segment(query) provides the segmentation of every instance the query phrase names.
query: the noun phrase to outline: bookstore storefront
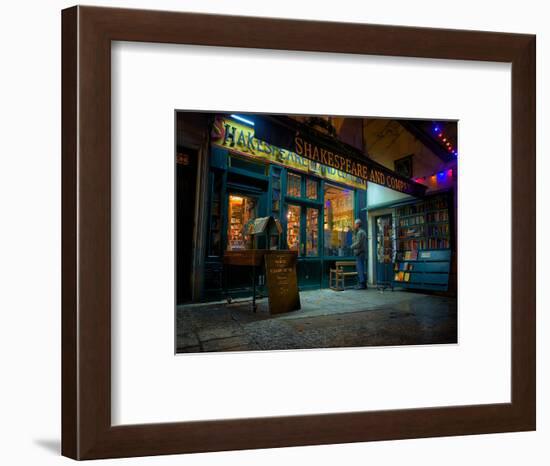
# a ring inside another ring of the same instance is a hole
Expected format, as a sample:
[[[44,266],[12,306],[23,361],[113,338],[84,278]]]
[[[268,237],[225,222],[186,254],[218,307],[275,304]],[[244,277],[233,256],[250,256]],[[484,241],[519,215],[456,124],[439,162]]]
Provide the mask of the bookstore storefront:
[[[203,294],[206,299],[218,296],[226,290],[246,289],[250,282],[247,271],[237,268],[227,275],[222,259],[226,251],[272,248],[294,250],[298,255],[298,285],[301,290],[328,287],[329,271],[336,260],[355,260],[351,249],[354,219],[361,218],[366,229],[367,224],[366,205],[368,183],[366,179],[317,162],[293,152],[254,138],[254,127],[234,120],[226,116],[216,117],[211,129],[208,177],[206,260],[204,269]],[[277,244],[266,244],[262,238],[255,239],[246,232],[255,218],[268,216],[278,219],[282,228]]]
[[[256,141],[253,146],[248,141],[253,134],[253,128],[235,121],[220,118],[216,120],[212,129],[209,175],[209,198],[207,256],[204,285],[206,297],[216,294],[223,286],[235,289],[248,287],[249,281],[246,270],[232,269],[229,279],[230,283],[221,283],[224,279],[222,259],[225,251],[235,251],[256,248],[273,248],[293,250],[298,253],[298,282],[300,289],[328,287],[329,266],[336,259],[353,259],[351,248],[354,219],[360,217],[366,201],[367,182],[360,178],[309,160],[290,151],[272,146],[262,141]],[[247,234],[248,226],[255,218],[273,216],[281,222],[282,231],[277,244],[265,245],[261,237],[255,245],[252,236]]]

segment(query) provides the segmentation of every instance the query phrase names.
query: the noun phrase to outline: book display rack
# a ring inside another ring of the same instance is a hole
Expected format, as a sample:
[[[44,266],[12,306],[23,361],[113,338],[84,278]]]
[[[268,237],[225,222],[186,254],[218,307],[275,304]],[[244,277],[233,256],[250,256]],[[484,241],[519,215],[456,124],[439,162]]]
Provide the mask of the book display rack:
[[[396,238],[397,250],[393,281],[395,287],[410,288],[443,291],[447,291],[448,287],[451,257],[451,231],[449,207],[449,196],[445,194],[439,194],[417,203],[404,206],[396,209]]]

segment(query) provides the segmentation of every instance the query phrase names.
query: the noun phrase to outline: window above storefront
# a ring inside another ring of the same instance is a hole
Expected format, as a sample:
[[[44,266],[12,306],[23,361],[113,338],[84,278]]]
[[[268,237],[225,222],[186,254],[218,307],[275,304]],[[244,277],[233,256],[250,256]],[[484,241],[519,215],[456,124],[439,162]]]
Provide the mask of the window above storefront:
[[[287,177],[287,186],[286,195],[298,198],[301,197],[301,190],[302,176],[294,173],[288,172]]]

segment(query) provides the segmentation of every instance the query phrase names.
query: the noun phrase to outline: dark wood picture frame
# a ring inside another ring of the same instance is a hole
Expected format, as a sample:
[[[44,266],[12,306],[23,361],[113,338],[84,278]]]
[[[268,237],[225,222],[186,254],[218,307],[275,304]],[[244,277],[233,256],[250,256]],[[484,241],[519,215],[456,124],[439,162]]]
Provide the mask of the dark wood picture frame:
[[[74,7],[62,11],[62,454],[75,459],[85,459],[260,448],[534,430],[536,425],[535,312],[535,35],[338,23],[88,7]],[[507,62],[512,64],[512,194],[511,403],[396,410],[120,426],[111,426],[111,146],[111,41],[133,41],[413,57]]]

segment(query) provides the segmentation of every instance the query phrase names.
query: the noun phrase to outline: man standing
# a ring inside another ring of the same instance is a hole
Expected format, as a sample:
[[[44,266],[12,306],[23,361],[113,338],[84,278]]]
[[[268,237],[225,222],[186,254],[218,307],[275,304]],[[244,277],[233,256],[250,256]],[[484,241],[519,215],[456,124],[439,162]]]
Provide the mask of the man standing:
[[[366,242],[367,238],[366,233],[361,227],[363,222],[359,219],[356,219],[354,223],[354,235],[353,242],[351,245],[352,252],[356,258],[356,268],[358,275],[358,283],[355,289],[366,289],[365,267],[366,247]]]

